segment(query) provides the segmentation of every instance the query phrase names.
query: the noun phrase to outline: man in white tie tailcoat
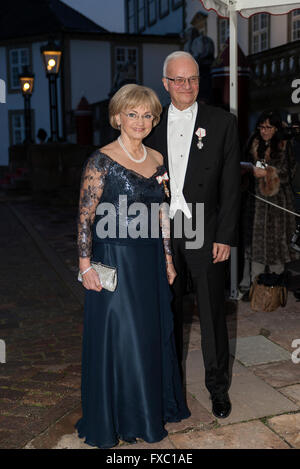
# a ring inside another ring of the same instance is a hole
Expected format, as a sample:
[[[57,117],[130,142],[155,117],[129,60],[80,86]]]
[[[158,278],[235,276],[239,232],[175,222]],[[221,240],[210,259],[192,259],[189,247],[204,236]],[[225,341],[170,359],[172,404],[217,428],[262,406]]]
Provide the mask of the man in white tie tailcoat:
[[[166,58],[163,71],[163,84],[171,99],[171,104],[165,108],[159,124],[147,140],[147,145],[161,152],[164,156],[170,179],[170,189],[171,195],[170,210],[173,256],[177,277],[174,283],[175,298],[173,303],[175,336],[178,358],[181,367],[183,356],[183,300],[187,271],[191,275],[196,296],[201,328],[201,341],[205,370],[205,384],[211,396],[213,414],[219,418],[225,418],[230,414],[231,404],[228,393],[229,387],[229,355],[228,336],[225,315],[225,262],[229,259],[231,246],[237,246],[237,229],[240,201],[240,162],[239,141],[235,116],[222,109],[198,103],[197,98],[199,90],[199,71],[197,63],[189,52],[177,51]],[[204,241],[202,246],[190,242],[190,235],[183,231],[182,236],[178,237],[176,225],[182,215],[183,224],[190,222],[196,234],[200,221],[204,227]],[[199,207],[204,203],[204,220],[199,220]]]

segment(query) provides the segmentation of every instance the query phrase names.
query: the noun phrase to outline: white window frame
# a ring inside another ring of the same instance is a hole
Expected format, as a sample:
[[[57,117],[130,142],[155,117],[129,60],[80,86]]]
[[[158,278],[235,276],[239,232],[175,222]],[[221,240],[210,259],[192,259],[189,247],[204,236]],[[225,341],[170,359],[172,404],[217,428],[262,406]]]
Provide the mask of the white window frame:
[[[16,109],[12,110],[8,110],[9,133],[9,137],[10,145],[23,144],[26,136],[25,126],[25,122],[24,109]],[[35,141],[35,113],[34,109],[31,109],[31,127],[32,137],[33,141]],[[20,125],[16,125],[16,118],[20,118]],[[21,137],[17,138],[17,133],[20,132],[20,136]]]
[[[300,39],[300,9],[298,9],[292,12],[291,20],[291,29],[292,41],[295,41]]]
[[[270,14],[261,13],[254,15],[251,19],[251,52],[252,54],[261,52],[269,48],[269,43],[270,31],[269,33],[270,25]]]
[[[115,68],[116,72],[118,69],[118,65],[125,64],[129,61],[129,55],[130,55],[129,51],[134,50],[136,51],[136,61],[135,59],[136,74],[135,79],[138,84],[139,80],[139,51],[138,47],[134,46],[128,46],[116,45],[115,50],[115,55],[114,60],[115,64]],[[118,51],[123,49],[124,53],[124,60],[118,60]],[[134,77],[130,77],[128,78],[132,78]]]
[[[13,144],[22,144],[25,139],[25,122],[24,115],[22,114],[13,114],[12,117],[12,136]],[[16,118],[20,119],[21,126],[14,126]],[[20,134],[20,139],[19,141],[16,137],[16,133],[19,132]]]
[[[23,73],[25,67],[30,67],[30,52],[29,48],[23,47],[22,48],[18,48],[10,49],[9,52],[9,62],[10,84],[10,89],[15,90],[21,89],[20,88],[19,78],[16,79],[16,82],[14,82],[14,71],[16,70],[16,74],[15,76],[17,76],[22,73]],[[13,60],[13,54],[17,54],[17,61],[14,65]],[[22,62],[22,55],[26,50],[26,60]]]
[[[22,110],[10,110],[9,113],[9,117],[10,139],[10,145],[14,145],[21,144],[24,142],[25,138],[25,122],[24,111]],[[20,125],[16,125],[16,118],[20,119]],[[17,138],[17,133],[20,133],[20,137]]]

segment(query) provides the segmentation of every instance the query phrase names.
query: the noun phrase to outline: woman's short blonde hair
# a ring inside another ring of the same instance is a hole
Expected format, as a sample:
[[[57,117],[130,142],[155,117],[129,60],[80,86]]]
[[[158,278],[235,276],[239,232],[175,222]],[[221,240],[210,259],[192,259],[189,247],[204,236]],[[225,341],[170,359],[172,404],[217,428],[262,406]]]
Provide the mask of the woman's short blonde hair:
[[[162,111],[162,107],[156,93],[151,89],[147,87],[135,84],[127,84],[120,88],[112,97],[109,104],[109,120],[112,127],[117,129],[118,125],[116,121],[116,115],[129,109],[139,106],[149,106],[150,113],[154,116],[153,123],[153,127],[159,123],[160,119],[160,115]]]

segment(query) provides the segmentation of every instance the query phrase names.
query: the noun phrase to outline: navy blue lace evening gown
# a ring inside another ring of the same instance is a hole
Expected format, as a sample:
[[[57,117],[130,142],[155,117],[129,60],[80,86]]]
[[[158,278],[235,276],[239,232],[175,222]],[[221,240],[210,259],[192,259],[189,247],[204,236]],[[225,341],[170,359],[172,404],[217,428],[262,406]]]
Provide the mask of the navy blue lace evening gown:
[[[141,202],[149,208],[154,203],[159,204],[165,199],[163,184],[159,184],[156,178],[167,170],[160,165],[153,176],[146,178],[126,168],[98,150],[91,155],[85,166],[82,178],[78,227],[79,231],[78,238],[79,255],[117,268],[119,282],[114,293],[103,289],[99,292],[85,290],[85,306],[82,361],[82,417],[76,424],[79,437],[85,437],[85,443],[102,448],[114,447],[121,440],[140,438],[149,443],[160,441],[168,434],[163,425],[167,422],[176,422],[188,417],[190,413],[185,403],[176,356],[173,332],[173,320],[170,306],[171,296],[166,274],[165,251],[163,236],[143,238],[118,237],[119,229],[127,228],[136,215],[121,216],[119,195],[127,196],[127,206],[135,202]],[[99,222],[104,215],[100,215],[99,206],[105,202],[110,203],[117,215],[116,237],[104,238],[99,237]]]

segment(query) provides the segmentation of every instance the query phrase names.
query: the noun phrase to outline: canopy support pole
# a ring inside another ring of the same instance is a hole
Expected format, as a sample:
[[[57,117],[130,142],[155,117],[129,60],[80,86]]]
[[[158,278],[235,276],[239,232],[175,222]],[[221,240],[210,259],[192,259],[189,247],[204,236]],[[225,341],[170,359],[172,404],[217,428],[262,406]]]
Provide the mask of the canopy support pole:
[[[233,8],[229,10],[230,17],[229,18],[229,22],[230,30],[229,28],[230,37],[229,41],[230,49],[230,56],[229,60],[230,66],[230,112],[238,117],[238,63],[238,50],[237,27],[237,12]]]
[[[229,41],[230,49],[230,57],[229,61],[230,65],[230,74],[229,78],[230,88],[230,111],[238,118],[238,61],[237,18],[237,12],[235,9],[235,1],[234,4],[229,7],[229,15],[230,37]],[[237,299],[239,294],[238,287],[238,252],[237,247],[231,247],[230,266],[230,299]]]

